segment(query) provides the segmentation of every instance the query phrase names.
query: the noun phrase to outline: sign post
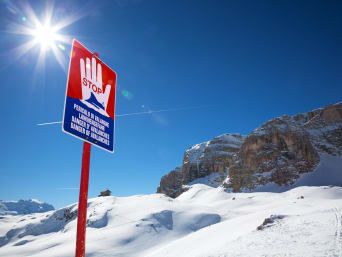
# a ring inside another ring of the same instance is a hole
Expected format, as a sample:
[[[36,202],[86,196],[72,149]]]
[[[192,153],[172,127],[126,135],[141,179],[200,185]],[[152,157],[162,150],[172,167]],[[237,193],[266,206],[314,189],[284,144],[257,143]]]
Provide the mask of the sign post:
[[[91,148],[91,144],[87,142],[83,142],[83,146],[82,163],[81,178],[79,195],[78,214],[77,226],[76,245],[76,252],[75,257],[85,257],[85,242],[86,230],[87,208],[88,190],[89,176],[90,156]]]
[[[62,128],[64,132],[84,141],[83,145],[82,164],[79,198],[76,246],[76,257],[85,257],[85,251],[88,189],[91,145],[92,144],[112,153],[114,152],[114,124],[115,102],[116,73],[112,70],[98,58],[98,54],[93,54],[76,40],[73,40],[70,62],[63,117]]]

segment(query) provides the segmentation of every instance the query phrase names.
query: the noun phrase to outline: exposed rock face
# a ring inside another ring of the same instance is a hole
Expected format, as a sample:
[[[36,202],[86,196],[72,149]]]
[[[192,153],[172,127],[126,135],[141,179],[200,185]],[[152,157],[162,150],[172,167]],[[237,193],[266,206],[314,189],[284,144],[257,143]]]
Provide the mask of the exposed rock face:
[[[321,113],[320,113],[324,121],[329,124],[331,123],[340,122],[342,118],[342,103],[340,103],[335,106],[331,104],[329,105],[324,109],[323,109]]]
[[[246,139],[237,155],[237,161],[231,166],[230,173],[230,183],[225,187],[232,187],[234,191],[238,191],[242,188],[253,189],[259,185],[263,185],[269,182],[274,182],[280,185],[288,185],[293,184],[296,179],[298,179],[301,173],[305,173],[313,170],[319,162],[319,155],[312,145],[308,134],[305,130],[291,126],[285,119],[275,119],[265,124],[260,128],[249,135]]]
[[[235,191],[252,190],[259,186],[272,182],[281,185],[291,185],[304,173],[312,172],[320,161],[320,155],[324,153],[336,156],[342,156],[342,103],[330,105],[323,109],[318,109],[307,113],[290,116],[285,115],[268,121],[247,136],[227,134],[217,137],[207,142],[190,147],[184,154],[183,164],[180,173],[180,167],[176,172],[172,172],[162,178],[158,192],[164,193],[172,197],[176,197],[186,189],[186,185],[193,181],[215,173],[224,175],[216,176],[223,187]]]
[[[182,169],[182,181],[184,185],[198,178],[202,178],[215,172],[227,172],[227,169],[232,165],[233,161],[233,157],[239,150],[245,138],[245,136],[238,134],[224,134],[204,143],[198,144],[189,148],[184,154]]]
[[[177,168],[161,178],[160,185],[157,189],[157,193],[163,193],[169,196],[174,198],[178,196],[178,195],[182,193],[182,172],[181,167],[177,167]]]
[[[239,150],[245,138],[246,137],[238,134],[224,134],[204,143],[198,144],[191,147],[184,153],[183,165],[177,168],[161,178],[160,185],[157,190],[158,193],[163,193],[171,197],[176,197],[187,189],[183,186],[195,180],[196,179],[205,177],[213,173],[220,173],[220,176],[215,177],[216,182],[222,182],[225,178],[227,174],[228,168],[232,165],[233,157]],[[222,174],[226,174],[223,177]]]

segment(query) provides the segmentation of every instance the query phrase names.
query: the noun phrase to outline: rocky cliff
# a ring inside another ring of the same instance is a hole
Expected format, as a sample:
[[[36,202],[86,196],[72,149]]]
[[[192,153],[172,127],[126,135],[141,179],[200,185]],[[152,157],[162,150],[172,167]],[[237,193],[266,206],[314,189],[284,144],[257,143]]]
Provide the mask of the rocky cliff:
[[[246,136],[235,134],[227,134],[219,136],[207,142],[192,146],[184,153],[183,164],[162,178],[157,192],[166,194],[172,197],[176,197],[187,189],[188,184],[205,181],[211,185],[223,187],[236,192],[244,190],[251,191],[259,187],[272,183],[281,186],[293,185],[303,174],[312,172],[320,163],[321,156],[325,154],[333,156],[342,156],[342,102],[334,105],[329,105],[324,108],[293,116],[285,115],[266,122]]]

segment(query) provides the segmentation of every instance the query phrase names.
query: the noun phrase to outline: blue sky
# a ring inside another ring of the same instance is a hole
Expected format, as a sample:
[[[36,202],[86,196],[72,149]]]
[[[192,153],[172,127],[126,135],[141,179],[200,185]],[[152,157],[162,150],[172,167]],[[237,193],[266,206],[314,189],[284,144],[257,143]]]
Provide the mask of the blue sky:
[[[82,17],[59,32],[77,39],[89,49],[99,53],[101,59],[117,72],[117,91],[116,114],[196,106],[202,108],[134,116],[116,117],[115,155],[92,146],[90,173],[89,197],[95,197],[102,190],[109,188],[114,195],[123,196],[138,194],[154,193],[162,176],[182,163],[183,152],[191,146],[227,132],[246,134],[271,118],[285,114],[296,114],[341,101],[342,63],[342,1],[161,1],[157,0],[79,1],[55,0],[53,22],[57,22],[69,16]],[[77,188],[79,184],[81,164],[82,141],[62,132],[61,125],[37,126],[37,123],[61,120],[63,112],[68,63],[60,66],[50,49],[46,54],[45,65],[36,65],[40,49],[38,44],[18,59],[15,48],[32,39],[31,36],[13,33],[13,25],[20,23],[26,26],[31,20],[22,7],[24,1],[0,1],[0,67],[2,98],[0,102],[1,120],[0,199],[9,200],[36,198],[59,207],[76,202],[78,198],[78,191],[64,188]],[[28,1],[39,18],[44,17],[45,1]],[[62,43],[66,50],[58,49],[67,61],[71,45]]]

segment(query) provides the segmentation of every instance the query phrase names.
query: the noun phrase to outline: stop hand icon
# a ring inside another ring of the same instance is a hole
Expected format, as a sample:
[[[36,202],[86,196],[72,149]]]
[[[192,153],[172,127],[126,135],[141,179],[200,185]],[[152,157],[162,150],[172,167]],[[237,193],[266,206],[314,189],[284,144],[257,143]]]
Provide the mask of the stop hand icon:
[[[82,93],[82,100],[85,101],[91,99],[91,95],[93,94],[99,104],[95,104],[91,102],[93,109],[102,109],[105,111],[107,107],[110,91],[111,89],[111,85],[107,84],[104,91],[102,84],[103,84],[102,79],[102,68],[100,63],[96,64],[96,58],[92,57],[92,64],[89,58],[86,58],[86,65],[83,58],[80,58],[80,71],[81,75]]]

